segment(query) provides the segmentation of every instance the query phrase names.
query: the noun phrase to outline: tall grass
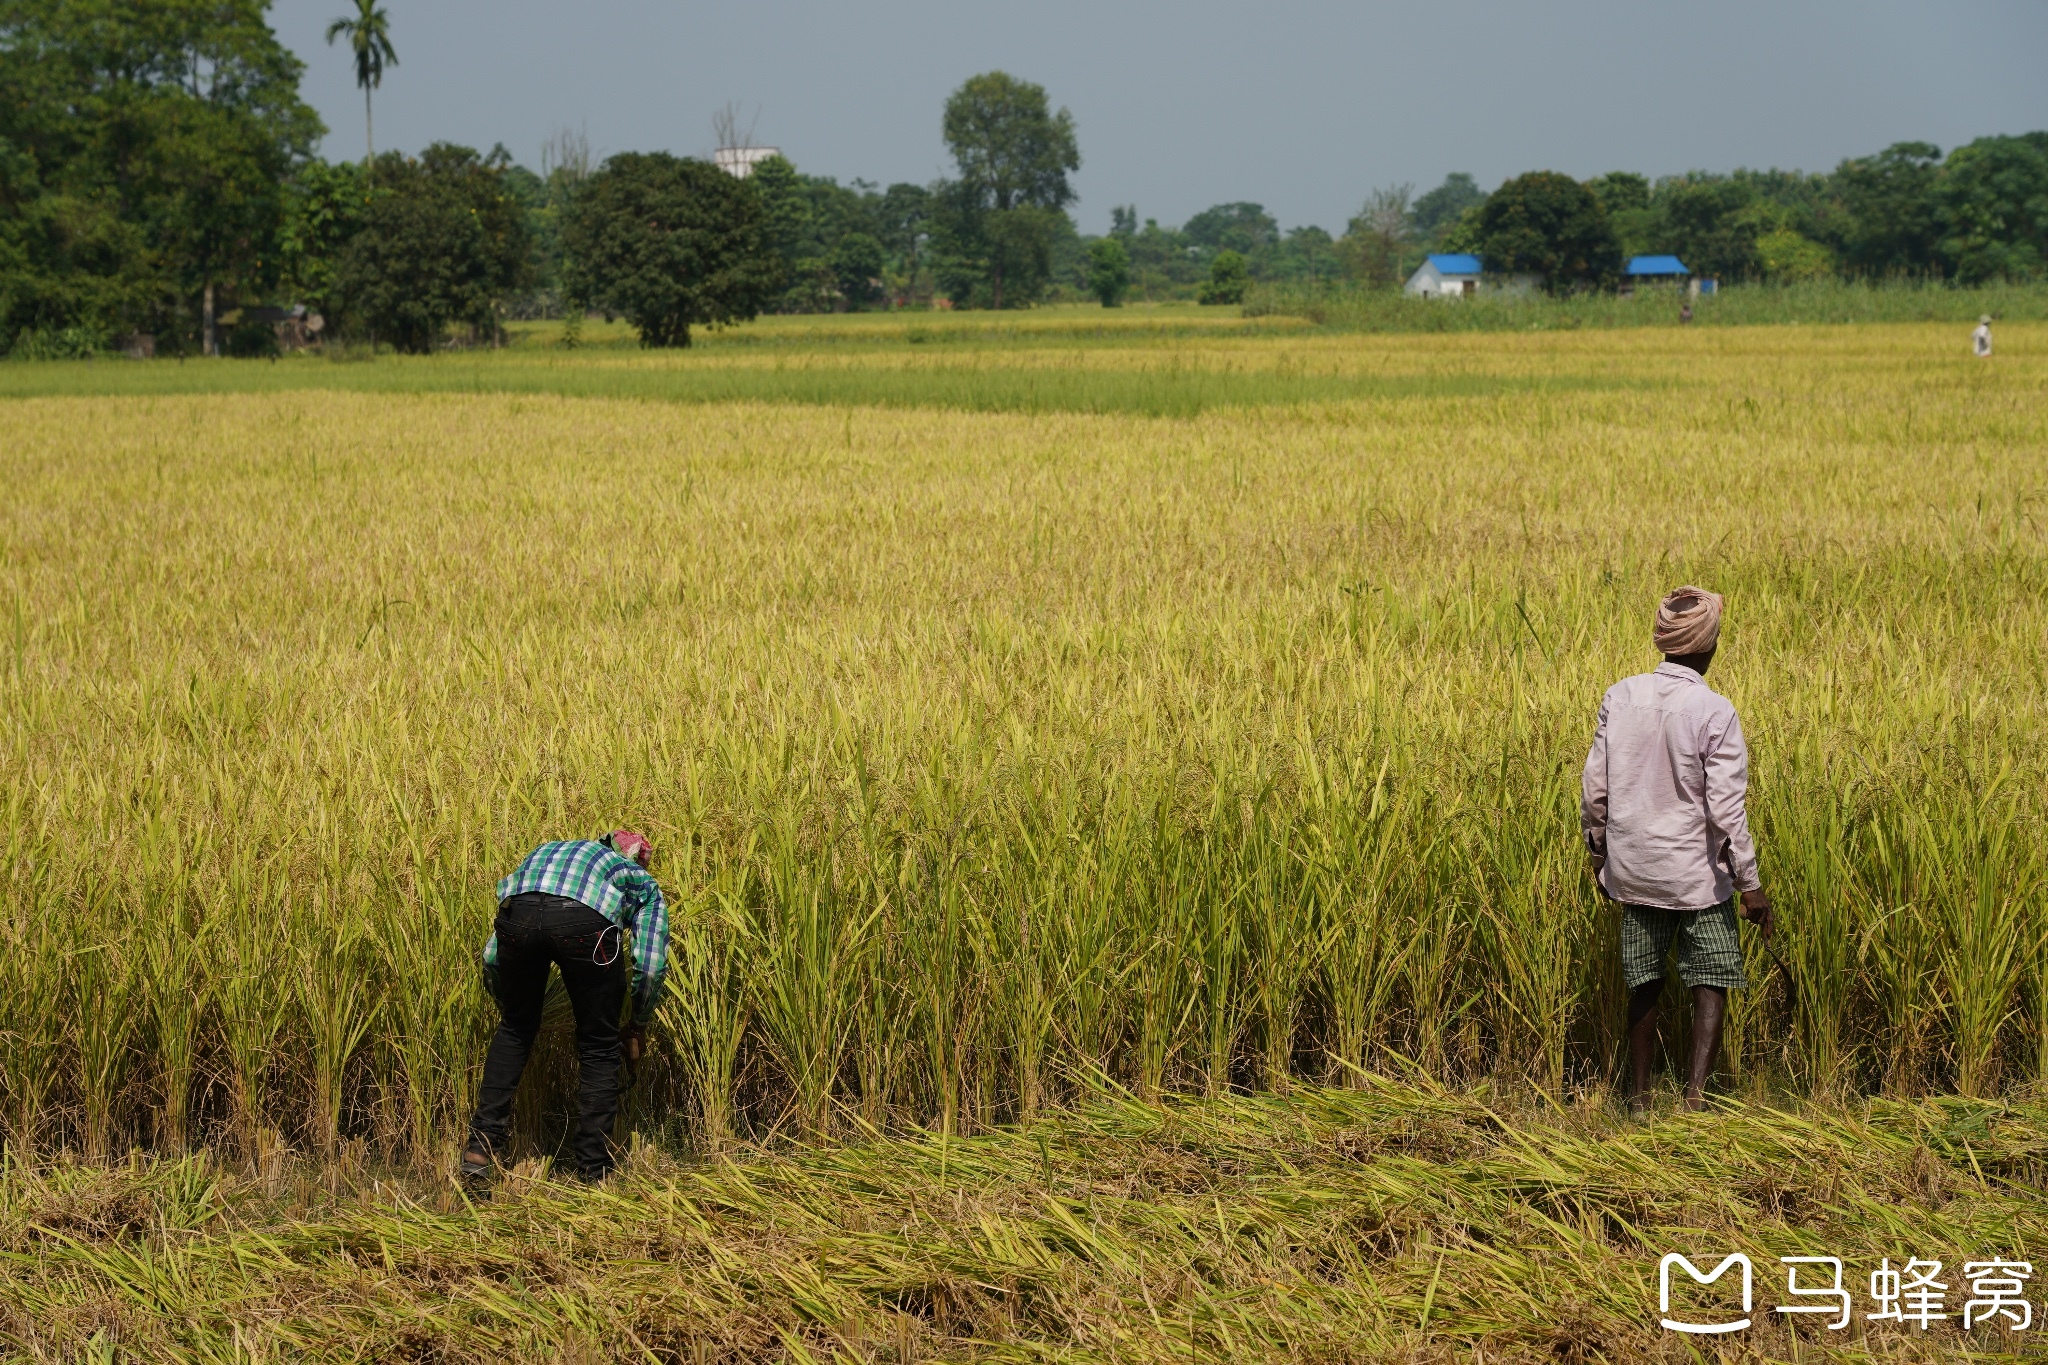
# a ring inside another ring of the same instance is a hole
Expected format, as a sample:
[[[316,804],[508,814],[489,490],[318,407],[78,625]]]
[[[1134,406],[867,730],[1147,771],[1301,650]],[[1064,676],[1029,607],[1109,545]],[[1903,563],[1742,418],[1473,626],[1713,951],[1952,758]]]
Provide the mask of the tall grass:
[[[1299,317],[1339,330],[1422,332],[1561,330],[1678,326],[1681,303],[1690,302],[1697,326],[1830,325],[1945,322],[1969,326],[1986,313],[2001,321],[2048,321],[2048,287],[2033,282],[1961,288],[1936,281],[1859,282],[1822,280],[1787,284],[1733,284],[1689,300],[1676,286],[1645,286],[1628,296],[1605,292],[1552,299],[1543,295],[1492,294],[1452,300],[1415,298],[1396,290],[1277,284],[1256,286],[1243,305],[1247,318]]]
[[[1727,592],[1732,614],[1713,682],[1738,702],[1755,751],[1755,821],[1791,987],[1756,943],[1730,1041],[1731,1081],[1856,1092],[1995,1091],[2040,1080],[2048,1057],[2043,898],[2044,372],[2020,331],[1995,365],[1974,364],[1941,331],[1903,329],[1423,339],[1311,338],[1252,352],[1173,343],[1061,360],[1105,372],[1258,365],[1472,376],[1493,388],[1209,413],[1194,419],[634,403],[530,396],[289,394],[21,400],[8,405],[0,592],[16,625],[0,688],[4,1126],[16,1150],[208,1144],[261,1164],[286,1149],[437,1159],[463,1122],[492,1015],[475,970],[496,878],[536,841],[632,823],[652,833],[675,904],[674,992],[629,1108],[636,1126],[697,1142],[923,1127],[948,1138],[1066,1104],[1100,1086],[1215,1095],[1355,1079],[1357,1067],[1532,1083],[1554,1096],[1613,1077],[1621,1030],[1614,916],[1585,879],[1576,826],[1576,780],[1600,689],[1651,662],[1645,624],[1659,590],[1693,580]],[[519,1117],[526,1142],[557,1142],[568,1098],[558,1001]],[[1654,377],[1649,389],[1578,383],[1621,372]]]

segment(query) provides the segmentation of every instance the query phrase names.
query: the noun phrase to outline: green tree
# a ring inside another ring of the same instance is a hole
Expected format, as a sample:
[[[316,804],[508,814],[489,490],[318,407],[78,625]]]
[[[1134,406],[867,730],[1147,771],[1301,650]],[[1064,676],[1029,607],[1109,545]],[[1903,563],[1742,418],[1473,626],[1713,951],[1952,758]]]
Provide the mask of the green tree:
[[[1341,248],[1358,277],[1371,286],[1397,285],[1402,275],[1412,227],[1412,185],[1402,184],[1372,191],[1362,209],[1349,220]]]
[[[1187,297],[1207,274],[1199,247],[1189,242],[1179,229],[1161,226],[1156,219],[1147,219],[1124,240],[1132,262],[1133,284],[1148,300],[1158,297]]]
[[[452,325],[467,325],[480,337],[498,337],[503,299],[531,279],[531,244],[522,209],[505,184],[506,157],[482,158],[471,148],[436,142],[415,159],[396,153],[384,153],[365,171],[372,185],[358,228],[349,239],[334,272],[333,293],[347,322],[408,353],[426,353]]]
[[[706,162],[659,153],[624,153],[611,157],[586,183],[569,213],[564,236],[573,298],[624,316],[638,329],[642,346],[688,346],[692,325],[722,325],[754,318],[771,303],[783,281],[782,264],[766,246],[760,194],[751,180],[738,180]]]
[[[838,294],[847,306],[858,309],[868,307],[879,301],[883,294],[886,257],[882,245],[875,237],[863,232],[850,232],[841,236],[831,247],[828,259]]]
[[[1935,191],[1940,174],[1940,148],[1926,142],[1899,142],[1874,156],[1842,161],[1832,179],[1846,219],[1841,235],[1844,262],[1854,273],[1865,276],[1926,275],[1939,272],[1942,233],[1941,210]]]
[[[1410,230],[1415,238],[1430,245],[1437,245],[1439,234],[1468,210],[1483,204],[1487,196],[1477,185],[1470,173],[1450,173],[1440,185],[1415,199],[1411,209]]]
[[[1342,277],[1345,266],[1337,242],[1321,227],[1309,225],[1289,229],[1284,239],[1270,255],[1267,272],[1269,278],[1314,284],[1333,283]]]
[[[1647,210],[1650,205],[1652,187],[1647,177],[1634,172],[1615,171],[1586,182],[1586,186],[1600,202],[1603,208],[1610,216],[1629,210]]]
[[[1211,263],[1209,277],[1199,290],[1198,301],[1205,305],[1232,305],[1241,303],[1249,286],[1250,278],[1247,261],[1243,255],[1235,251],[1226,250],[1217,254]]]
[[[1653,205],[1656,215],[1652,236],[1661,250],[1678,255],[1693,272],[1728,280],[1742,280],[1760,276],[1762,265],[1756,240],[1771,228],[1753,210],[1757,199],[1752,187],[1731,177],[1696,174],[1660,182]]]
[[[1966,284],[2034,278],[2048,268],[2048,131],[2020,135],[1984,137],[1951,151],[1935,191],[1945,227],[1940,249],[1958,280]]]
[[[1808,238],[1790,227],[1778,227],[1759,236],[1757,240],[1758,257],[1763,277],[1775,283],[1791,283],[1832,277],[1836,270],[1836,256],[1826,245]]]
[[[1590,189],[1567,175],[1541,170],[1510,179],[1489,197],[1479,215],[1481,253],[1488,271],[1541,274],[1547,291],[1563,294],[1577,288],[1610,286],[1618,277],[1621,264],[1619,242],[1599,200]]]
[[[1225,250],[1234,251],[1246,258],[1249,269],[1260,256],[1270,252],[1281,241],[1278,223],[1259,203],[1233,202],[1216,205],[1193,216],[1182,225],[1181,232],[1187,242],[1200,250],[1205,259]]]
[[[365,97],[366,135],[366,163],[375,157],[371,105],[371,91],[380,86],[385,65],[396,66],[398,61],[389,33],[389,15],[372,0],[356,0],[357,13],[333,20],[326,30],[326,41],[331,47],[340,37],[347,37],[354,61],[356,80]]]
[[[777,155],[756,162],[749,175],[749,182],[759,203],[760,229],[763,247],[791,266],[811,235],[810,206],[799,173],[787,158]]]
[[[315,160],[302,166],[287,187],[287,200],[277,244],[278,281],[288,296],[319,312],[339,316],[341,308],[336,290],[336,272],[349,242],[361,228],[367,191],[363,168],[350,163],[332,164]]]
[[[9,0],[0,13],[0,345],[24,330],[151,331],[174,347],[196,316],[202,347],[215,349],[211,319],[220,293],[256,295],[276,283],[276,237],[285,212],[286,186],[323,129],[296,92],[301,66],[268,29],[264,0],[161,0],[145,6],[110,0]]]
[[[1482,217],[1485,205],[1483,201],[1467,208],[1455,218],[1439,225],[1435,235],[1434,247],[1438,252],[1479,254],[1483,246]]]
[[[1652,185],[1647,177],[1633,172],[1614,171],[1586,183],[1600,202],[1614,228],[1624,258],[1651,251],[1654,239],[1655,213],[1651,206]]]
[[[941,130],[957,166],[958,179],[938,195],[948,259],[946,271],[971,301],[979,301],[985,289],[988,305],[995,308],[1031,302],[1045,282],[1064,209],[1076,197],[1066,176],[1081,165],[1071,115],[1065,108],[1052,113],[1044,87],[995,71],[969,78],[946,102]]]
[[[1088,288],[1105,308],[1120,306],[1130,283],[1130,257],[1124,243],[1114,236],[1096,239],[1089,246]]]
[[[898,183],[888,187],[875,203],[872,215],[878,239],[895,262],[900,296],[907,303],[918,297],[918,283],[924,247],[931,231],[932,195],[928,188],[910,183]]]

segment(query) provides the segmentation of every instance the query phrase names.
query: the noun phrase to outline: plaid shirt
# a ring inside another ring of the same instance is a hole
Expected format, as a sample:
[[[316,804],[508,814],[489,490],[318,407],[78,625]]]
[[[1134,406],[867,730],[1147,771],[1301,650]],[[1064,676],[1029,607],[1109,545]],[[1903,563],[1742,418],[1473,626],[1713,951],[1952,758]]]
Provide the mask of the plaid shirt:
[[[636,863],[595,840],[578,840],[543,843],[497,885],[499,903],[521,894],[538,891],[574,900],[592,908],[625,931],[634,971],[634,1022],[644,1025],[651,1020],[659,1001],[667,970],[668,926],[664,896],[654,878]],[[483,947],[483,967],[486,983],[495,998],[497,987],[497,941],[494,933]]]

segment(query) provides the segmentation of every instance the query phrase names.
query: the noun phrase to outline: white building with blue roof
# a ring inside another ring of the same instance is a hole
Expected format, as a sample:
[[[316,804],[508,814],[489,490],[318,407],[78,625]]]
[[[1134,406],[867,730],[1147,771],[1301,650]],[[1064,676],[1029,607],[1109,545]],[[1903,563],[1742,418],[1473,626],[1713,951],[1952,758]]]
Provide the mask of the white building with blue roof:
[[[1481,293],[1527,294],[1541,287],[1542,276],[1530,273],[1487,273],[1479,256],[1467,253],[1430,254],[1404,285],[1404,293],[1427,298],[1457,299]]]
[[[1477,255],[1465,253],[1430,254],[1404,285],[1404,293],[1423,297],[1457,298],[1478,293],[1484,265]]]

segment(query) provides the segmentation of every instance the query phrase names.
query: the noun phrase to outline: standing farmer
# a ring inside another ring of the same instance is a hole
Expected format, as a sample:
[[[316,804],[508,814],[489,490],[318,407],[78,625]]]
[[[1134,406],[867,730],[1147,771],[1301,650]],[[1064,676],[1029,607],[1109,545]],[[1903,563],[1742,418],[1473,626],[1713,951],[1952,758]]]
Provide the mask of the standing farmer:
[[[1977,358],[1989,358],[1992,354],[1991,315],[1981,315],[1979,324],[1972,334],[1973,351]]]
[[[1653,672],[1624,679],[1606,690],[1583,777],[1582,826],[1596,881],[1606,896],[1622,904],[1622,957],[1629,997],[1630,1102],[1645,1108],[1666,957],[1676,938],[1679,972],[1693,994],[1694,1020],[1687,1104],[1697,1109],[1718,1048],[1728,990],[1746,986],[1733,903],[1739,890],[1742,915],[1770,934],[1774,918],[1760,881],[1745,809],[1748,752],[1733,704],[1707,687],[1702,679],[1716,654],[1723,598],[1696,587],[1682,587],[1665,596],[1655,617],[1654,643],[1665,659]]]
[[[619,1056],[638,1061],[644,1029],[657,1007],[665,977],[668,929],[664,895],[647,869],[651,849],[645,837],[623,828],[597,839],[543,843],[498,885],[499,908],[494,933],[482,951],[486,984],[500,1005],[502,1018],[490,1045],[461,1171],[466,1182],[481,1183],[507,1144],[512,1105],[540,1020],[550,965],[558,966],[574,1013],[580,1074],[579,1117],[572,1145],[581,1179],[601,1181],[614,1165],[609,1140],[617,1106]],[[630,990],[633,1022],[622,1029],[619,1021]]]

